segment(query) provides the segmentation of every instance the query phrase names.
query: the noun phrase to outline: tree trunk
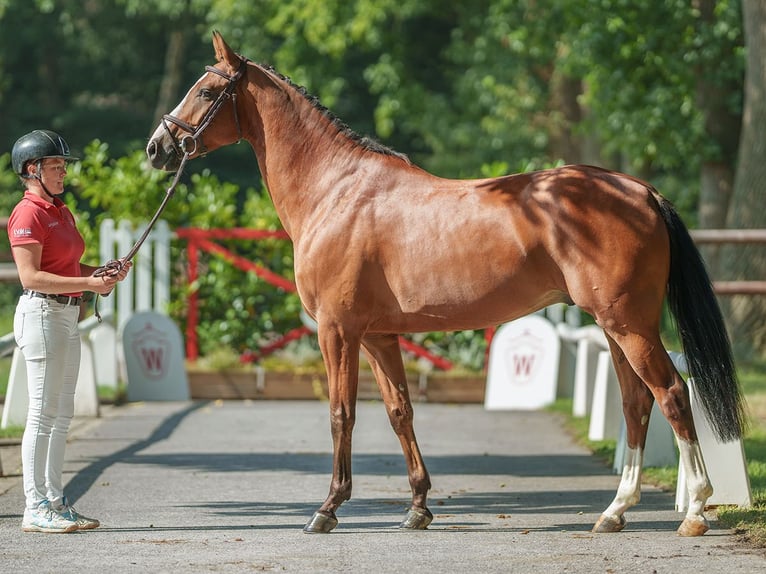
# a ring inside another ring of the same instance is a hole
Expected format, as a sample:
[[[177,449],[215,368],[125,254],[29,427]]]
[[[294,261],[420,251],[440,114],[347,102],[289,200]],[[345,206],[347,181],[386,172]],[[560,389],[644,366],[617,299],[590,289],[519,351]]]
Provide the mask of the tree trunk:
[[[582,162],[582,143],[579,137],[574,134],[573,127],[581,123],[582,119],[582,112],[578,99],[582,94],[582,79],[569,77],[559,69],[554,69],[551,80],[551,105],[552,109],[551,142],[550,149],[552,157],[563,160],[567,163],[574,164]]]
[[[702,165],[698,216],[699,227],[703,229],[720,229],[725,228],[734,184],[734,171],[731,165],[721,162],[706,161]],[[721,263],[721,246],[712,244],[701,246],[700,250],[712,277],[721,278],[724,272]]]
[[[186,52],[187,36],[183,29],[171,30],[165,57],[165,71],[161,84],[151,128],[152,132],[161,120],[163,115],[170,112],[175,106],[179,97],[178,91],[182,81]]]
[[[766,180],[766,138],[762,137],[766,129],[766,4],[761,0],[742,0],[745,44],[747,50],[746,63],[744,112],[733,198],[728,221],[730,228],[766,228],[763,185]],[[727,304],[727,317],[735,350],[739,358],[748,358],[764,354],[766,350],[766,296],[734,296]],[[728,279],[751,280],[763,280],[766,276],[766,259],[763,246],[755,245],[725,247],[723,260],[726,267]]]
[[[705,133],[709,140],[715,143],[718,149],[717,157],[702,160],[699,205],[699,227],[705,229],[719,229],[725,227],[734,185],[735,169],[742,122],[741,115],[732,109],[730,103],[731,97],[742,89],[740,83],[733,78],[728,85],[722,83],[705,69],[710,65],[707,58],[702,58],[697,73],[698,80],[696,90],[697,103],[704,115],[704,125]],[[718,0],[693,0],[694,6],[700,11],[700,27],[713,27],[716,21],[715,8]],[[718,256],[721,249],[717,246],[705,246],[702,251],[713,276],[718,277],[722,272]]]

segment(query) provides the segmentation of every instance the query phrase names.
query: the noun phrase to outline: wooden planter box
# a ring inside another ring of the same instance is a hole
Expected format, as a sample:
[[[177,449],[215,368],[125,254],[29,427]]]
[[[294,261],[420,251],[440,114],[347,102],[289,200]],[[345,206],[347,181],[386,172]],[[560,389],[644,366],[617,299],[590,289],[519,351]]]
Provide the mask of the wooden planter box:
[[[189,370],[187,373],[191,397],[195,399],[216,400],[240,400],[244,399],[259,400],[328,400],[328,393],[326,375],[322,373],[294,373],[263,371],[226,371],[214,372]],[[465,403],[484,403],[485,377],[481,375],[469,376],[453,376],[448,374],[438,373],[425,376],[410,373],[407,378],[411,399],[415,402]],[[380,394],[372,373],[362,370],[359,377],[358,400],[380,400]]]

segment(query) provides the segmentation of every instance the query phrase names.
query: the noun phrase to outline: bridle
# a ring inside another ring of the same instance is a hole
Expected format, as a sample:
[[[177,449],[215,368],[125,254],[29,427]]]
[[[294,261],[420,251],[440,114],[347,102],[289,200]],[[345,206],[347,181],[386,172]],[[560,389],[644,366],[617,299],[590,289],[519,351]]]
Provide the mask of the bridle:
[[[238,133],[238,140],[241,140],[242,134],[237,110],[235,90],[239,81],[245,72],[248,60],[240,55],[240,64],[236,72],[232,76],[212,66],[206,66],[206,71],[216,74],[226,79],[228,83],[224,89],[206,111],[200,122],[196,127],[184,121],[169,114],[165,114],[162,119],[162,124],[171,141],[175,151],[182,158],[172,182],[162,202],[141,236],[128,253],[123,258],[111,261],[96,269],[93,276],[114,276],[122,270],[126,262],[131,261],[138,251],[174,193],[189,157],[196,153],[199,147],[202,156],[207,152],[201,137],[214,119],[226,101],[231,100],[233,107],[233,112]],[[180,143],[169,129],[168,121],[189,134],[181,138]],[[96,297],[95,315],[100,323],[101,317],[98,310]]]
[[[238,140],[241,140],[242,134],[238,115],[235,89],[246,69],[247,59],[240,56],[240,65],[234,74],[230,75],[212,66],[206,66],[205,71],[216,74],[227,80],[228,84],[206,111],[200,122],[196,127],[170,114],[163,115],[162,124],[171,141],[178,156],[191,155],[199,151],[202,156],[207,152],[202,139],[202,135],[227,100],[232,101],[234,117],[238,133]],[[188,133],[179,140],[171,132],[168,121]]]

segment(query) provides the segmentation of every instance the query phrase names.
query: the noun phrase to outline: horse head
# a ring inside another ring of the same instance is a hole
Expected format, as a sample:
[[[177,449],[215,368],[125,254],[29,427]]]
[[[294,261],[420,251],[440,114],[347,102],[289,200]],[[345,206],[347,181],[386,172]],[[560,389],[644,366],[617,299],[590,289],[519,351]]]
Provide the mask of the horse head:
[[[247,60],[234,52],[226,43],[220,33],[214,31],[213,40],[217,61],[216,66],[208,66],[204,75],[194,84],[174,110],[164,116],[152,135],[145,151],[153,167],[170,171],[178,170],[184,156],[188,155],[189,159],[200,156],[223,146],[240,141],[242,135],[237,107],[237,89],[239,81],[246,72]]]

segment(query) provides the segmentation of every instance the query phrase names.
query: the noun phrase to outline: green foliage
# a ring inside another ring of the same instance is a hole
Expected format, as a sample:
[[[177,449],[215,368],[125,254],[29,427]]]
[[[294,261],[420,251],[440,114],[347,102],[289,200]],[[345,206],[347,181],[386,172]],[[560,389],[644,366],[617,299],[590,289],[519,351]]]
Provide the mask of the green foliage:
[[[11,425],[5,428],[0,428],[0,438],[21,438],[23,434],[24,430],[24,426]]]
[[[725,86],[733,82],[741,86],[743,71],[741,18],[738,1],[717,2],[715,23],[711,26],[702,19],[696,4],[680,0],[667,0],[651,3],[638,3],[625,0],[582,0],[571,3],[580,17],[574,16],[580,32],[574,37],[568,65],[574,74],[582,76],[588,88],[583,97],[583,104],[592,111],[588,123],[601,134],[605,154],[624,154],[631,159],[633,169],[675,170],[689,177],[698,172],[700,159],[721,159],[721,149],[717,142],[705,137],[702,116],[695,100],[695,89],[701,73],[710,83]],[[741,89],[731,92],[730,108],[734,113],[741,110]]]
[[[23,195],[23,186],[19,179],[13,172],[10,163],[10,153],[0,154],[0,216],[9,216],[16,203],[20,200]],[[3,240],[7,247],[7,236]]]

